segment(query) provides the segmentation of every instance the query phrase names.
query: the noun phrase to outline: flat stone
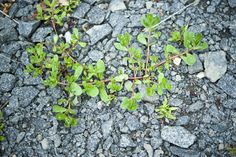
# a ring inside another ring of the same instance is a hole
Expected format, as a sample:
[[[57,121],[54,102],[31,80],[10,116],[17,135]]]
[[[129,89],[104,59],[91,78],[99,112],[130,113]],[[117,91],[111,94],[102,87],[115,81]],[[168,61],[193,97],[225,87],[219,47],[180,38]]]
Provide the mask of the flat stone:
[[[219,80],[217,84],[217,86],[221,88],[224,92],[231,96],[231,97],[236,98],[236,79],[231,75],[227,74]]]
[[[236,109],[236,99],[227,99],[227,100],[223,102],[223,106],[226,108],[232,109]]]
[[[235,7],[236,7],[236,0],[228,0],[228,2],[231,8],[232,6],[232,8]]]
[[[84,17],[86,13],[90,10],[90,5],[86,3],[80,3],[79,5],[71,16],[75,18],[80,19]]]
[[[109,120],[109,121],[104,122],[101,127],[102,129],[103,137],[105,137],[105,138],[110,134],[112,130],[113,120]]]
[[[113,28],[113,32],[112,35],[113,37],[117,37],[117,35],[121,33],[124,27],[128,24],[129,20],[127,17],[120,12],[114,12],[113,14],[112,12],[109,18],[109,22]],[[120,20],[121,19],[123,20]]]
[[[190,117],[188,116],[181,116],[183,117],[179,117],[176,122],[176,125],[187,125],[189,123],[190,119]]]
[[[125,147],[123,148],[130,147],[135,147],[136,146],[131,138],[126,134],[122,134],[120,140],[120,147]]]
[[[39,92],[40,91],[32,86],[26,86],[24,87],[17,87],[12,90],[12,95],[17,97],[19,101],[19,104],[23,107],[24,107],[28,106],[37,95]]]
[[[95,151],[98,147],[98,145],[100,141],[99,137],[95,134],[91,135],[88,139],[87,144],[87,149],[93,151]]]
[[[197,55],[195,55],[197,60],[192,66],[188,66],[188,70],[190,74],[192,74],[200,72],[203,70],[203,66],[202,63]]]
[[[106,13],[103,9],[99,9],[101,8],[94,6],[96,7],[94,7],[89,11],[87,15],[89,20],[89,23],[94,24],[100,24],[104,21],[106,14]]]
[[[51,27],[42,27],[38,28],[34,34],[33,34],[31,38],[33,42],[43,42],[45,39],[53,30]]]
[[[7,73],[5,73],[1,75],[0,78],[0,90],[4,92],[7,92],[12,90],[16,81],[16,77],[14,75]]]
[[[32,21],[28,22],[20,21],[18,26],[18,30],[20,35],[27,38],[31,36],[29,35],[33,35],[31,34],[36,30],[40,23],[39,21]]]
[[[203,102],[199,101],[196,102],[192,104],[187,108],[187,112],[194,112],[198,111],[204,107],[204,106]]]
[[[103,58],[104,56],[103,52],[101,51],[96,50],[92,50],[88,52],[88,54],[89,58],[93,60],[93,61],[97,61]]]
[[[185,157],[200,157],[201,153],[194,150],[185,149],[176,147],[175,146],[171,146],[170,149],[171,153],[178,156]]]
[[[125,4],[123,0],[112,0],[109,5],[109,10],[113,11],[112,12],[120,10],[126,10],[126,8]]]
[[[0,30],[5,29],[7,29],[12,28],[16,26],[16,23],[15,23],[10,19],[6,17],[5,18],[1,17],[0,18]]]
[[[218,51],[214,52],[210,52],[205,54],[205,58],[204,62],[205,72],[207,78],[210,79],[211,82],[215,82],[222,77],[225,73],[227,69],[227,64],[226,55],[224,51]]]
[[[21,140],[22,142],[23,137],[24,139],[25,133],[26,132],[22,132],[18,134],[17,137],[16,141],[18,144]]]
[[[153,157],[153,149],[151,145],[150,144],[146,144],[145,142],[144,147],[148,154],[148,157]]]
[[[131,115],[129,116],[128,117],[126,123],[126,124],[131,131],[133,131],[139,129],[142,125],[139,121],[137,117],[132,115]]]
[[[10,28],[12,27],[8,28],[7,28],[0,31],[0,43],[6,43],[4,42],[14,41],[18,39],[18,34],[15,28]]]
[[[43,149],[45,150],[49,149],[49,143],[47,139],[45,138],[40,142],[41,144]]]
[[[112,28],[109,24],[105,23],[107,24],[93,26],[93,27],[89,29],[86,33],[90,36],[91,45],[94,45],[95,44],[102,39],[108,35],[112,32]]]
[[[187,130],[184,128],[180,126],[164,126],[161,130],[161,138],[166,141],[167,141],[173,144],[183,148],[187,148],[191,146],[194,142],[196,140],[196,136],[192,134]]]

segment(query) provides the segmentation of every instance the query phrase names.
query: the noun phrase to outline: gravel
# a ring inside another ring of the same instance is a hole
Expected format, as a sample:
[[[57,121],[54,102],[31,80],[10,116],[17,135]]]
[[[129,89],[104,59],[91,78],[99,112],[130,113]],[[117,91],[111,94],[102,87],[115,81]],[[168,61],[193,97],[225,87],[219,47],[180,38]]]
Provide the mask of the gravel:
[[[109,5],[109,10],[111,10],[113,12],[121,10],[126,10],[126,7],[123,0],[111,0],[110,4]]]
[[[21,21],[18,26],[18,30],[20,35],[24,37],[29,38],[32,33],[36,30],[40,23],[39,21],[33,21],[27,22]]]
[[[219,80],[217,84],[217,86],[218,86],[226,93],[230,96],[234,98],[236,98],[236,79],[231,75],[227,74]]]
[[[12,90],[14,86],[16,81],[16,77],[14,75],[7,73],[5,73],[1,75],[0,78],[0,91],[7,92],[11,91]]]
[[[34,34],[33,34],[31,38],[33,42],[43,42],[47,36],[51,33],[52,33],[53,29],[50,27],[42,27],[38,28]]]

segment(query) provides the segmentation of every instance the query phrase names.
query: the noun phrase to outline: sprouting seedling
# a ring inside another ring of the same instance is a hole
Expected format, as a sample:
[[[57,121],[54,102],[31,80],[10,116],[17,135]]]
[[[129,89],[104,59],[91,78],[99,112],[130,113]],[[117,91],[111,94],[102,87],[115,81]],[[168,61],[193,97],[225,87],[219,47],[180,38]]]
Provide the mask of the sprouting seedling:
[[[155,111],[159,114],[158,117],[158,118],[163,119],[161,118],[166,118],[171,120],[175,120],[177,118],[172,114],[172,110],[173,111],[178,109],[175,107],[173,107],[169,105],[166,97],[165,97],[162,105],[158,107]]]

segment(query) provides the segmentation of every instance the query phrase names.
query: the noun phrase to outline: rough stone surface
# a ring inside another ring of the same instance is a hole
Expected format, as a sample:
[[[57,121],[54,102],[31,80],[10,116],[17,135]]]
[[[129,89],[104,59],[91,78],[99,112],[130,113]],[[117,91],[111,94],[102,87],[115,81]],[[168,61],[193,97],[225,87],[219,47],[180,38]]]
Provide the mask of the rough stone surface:
[[[161,130],[161,138],[166,141],[167,141],[173,144],[183,148],[187,148],[191,146],[194,142],[196,140],[196,136],[192,134],[187,130],[184,128],[180,126],[164,126]]]
[[[51,33],[53,29],[50,27],[41,27],[39,28],[38,28],[34,34],[33,34],[31,38],[33,42],[43,42],[47,36]]]
[[[111,33],[112,29],[110,25],[108,24],[104,24],[102,25],[98,25],[94,26],[86,32],[90,37],[91,45],[93,45],[105,37]]]
[[[150,144],[146,144],[145,142],[144,147],[147,152],[149,157],[153,157],[153,149],[151,145]]]
[[[94,60],[92,61],[97,61],[103,58],[104,56],[103,52],[101,51],[96,50],[93,50],[89,51],[88,55],[90,59]]]
[[[22,36],[27,38],[30,37],[31,34],[36,30],[40,23],[39,21],[33,21],[27,22],[21,21],[18,26],[18,30],[20,35],[22,35]]]
[[[135,147],[135,145],[132,139],[126,134],[122,134],[120,140],[120,146],[125,148],[128,147]]]
[[[9,58],[6,58],[5,55],[3,56],[0,55],[0,65],[1,69],[0,67],[0,72],[10,72],[11,68],[11,66]]]
[[[215,82],[222,77],[225,73],[227,69],[227,64],[226,55],[224,51],[218,51],[216,52],[212,52],[206,53],[205,58],[204,64],[206,77],[210,79],[211,82]]]
[[[89,23],[94,24],[100,24],[104,21],[106,13],[103,9],[101,9],[98,7],[93,7],[88,13],[87,15],[89,20]]]
[[[228,2],[231,8],[232,6],[232,8],[235,7],[236,7],[236,0],[228,0]]]
[[[126,8],[126,7],[123,0],[111,0],[110,4],[109,5],[109,10],[113,11],[112,12],[121,10],[125,10]]]
[[[90,5],[86,3],[80,3],[80,4],[76,9],[72,15],[72,17],[79,19],[84,17],[86,13],[90,10]]]
[[[201,72],[203,69],[203,67],[202,63],[197,55],[196,56],[197,60],[196,63],[191,66],[188,66],[189,73],[192,74],[199,72]]]
[[[204,107],[204,104],[200,101],[198,101],[192,104],[188,107],[187,112],[194,112],[198,111]]]
[[[178,156],[187,157],[200,157],[201,155],[201,153],[194,150],[188,150],[172,146],[170,148],[171,153]]]
[[[219,86],[223,91],[229,95],[234,98],[236,98],[236,79],[232,76],[228,74],[227,74],[219,80],[217,84],[217,86]]]
[[[12,94],[18,98],[19,100],[20,105],[22,105],[24,107],[28,106],[37,95],[39,92],[39,90],[32,86],[28,86],[24,87],[17,87],[12,90]]]
[[[4,92],[6,92],[11,91],[14,86],[14,85],[16,81],[16,77],[14,75],[7,73],[5,73],[1,75],[0,78],[0,90]]]
[[[224,107],[227,108],[232,109],[236,109],[236,99],[227,99],[223,104]]]

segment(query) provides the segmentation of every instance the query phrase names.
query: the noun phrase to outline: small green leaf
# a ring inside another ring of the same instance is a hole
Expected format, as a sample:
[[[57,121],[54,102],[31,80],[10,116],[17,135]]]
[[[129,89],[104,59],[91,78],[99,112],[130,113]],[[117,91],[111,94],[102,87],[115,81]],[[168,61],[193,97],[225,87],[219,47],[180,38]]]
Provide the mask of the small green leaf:
[[[58,35],[54,35],[53,37],[53,41],[55,45],[58,41],[59,37]]]
[[[54,105],[53,108],[53,112],[60,113],[62,113],[66,111],[67,109],[63,107],[58,105]]]
[[[100,89],[100,92],[99,92],[101,100],[106,103],[109,103],[110,102],[110,98],[106,91],[104,86],[103,85]]]
[[[196,61],[196,57],[194,55],[187,53],[186,56],[183,56],[181,57],[187,65],[193,65]]]
[[[119,43],[114,43],[115,48],[122,51],[127,51],[127,48],[123,46]]]
[[[96,67],[97,71],[95,72],[99,73],[103,73],[105,70],[105,65],[103,61],[102,60],[98,60],[96,64]]]
[[[165,53],[168,53],[179,54],[179,52],[174,46],[167,44],[169,45],[166,45],[164,49]]]
[[[82,94],[82,92],[83,94],[82,89],[77,83],[73,82],[70,86],[70,90],[72,94],[78,96]]]
[[[181,40],[181,35],[179,31],[175,31],[171,33],[171,39],[170,37],[169,41],[177,42]]]
[[[83,48],[87,46],[87,43],[85,42],[78,42],[79,45]]]
[[[99,93],[99,91],[97,87],[96,86],[92,86],[86,90],[87,95],[91,96],[92,97],[96,97]]]
[[[139,92],[134,94],[134,99],[139,102],[140,101],[142,100],[142,94]]]
[[[59,120],[64,120],[66,117],[66,115],[62,113],[57,113],[56,115],[56,119]]]
[[[0,136],[0,141],[4,141],[5,139],[5,137],[4,136]]]
[[[114,77],[115,81],[119,82],[123,82],[123,81],[128,79],[128,75],[126,74],[120,74],[120,75],[115,77],[115,79]]]
[[[137,37],[137,40],[142,44],[147,45],[146,35],[144,33],[140,33]]]

